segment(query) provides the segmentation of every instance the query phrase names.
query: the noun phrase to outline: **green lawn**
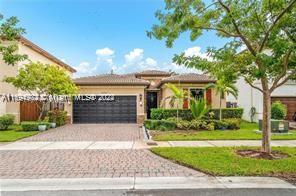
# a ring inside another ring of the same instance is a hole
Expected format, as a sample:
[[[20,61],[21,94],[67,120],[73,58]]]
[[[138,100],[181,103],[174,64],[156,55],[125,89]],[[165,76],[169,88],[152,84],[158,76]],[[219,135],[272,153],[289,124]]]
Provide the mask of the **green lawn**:
[[[160,131],[154,131],[152,132],[153,140],[158,141],[165,141],[198,140],[257,140],[262,138],[261,134],[256,133],[255,130],[258,130],[258,123],[242,122],[241,127],[239,130],[230,130],[220,131],[218,130],[212,131],[168,131],[164,132]],[[292,130],[291,132],[290,130],[291,135],[272,135],[272,139],[275,140],[289,140],[296,139],[296,130]]]
[[[251,158],[247,158],[236,155],[235,151],[238,149],[243,149],[247,147],[232,148],[228,147],[192,147],[188,148],[184,147],[167,147],[165,148],[152,148],[151,151],[158,155],[172,160],[183,165],[214,175],[223,176],[265,176],[296,176],[296,148],[286,147],[281,147],[273,148],[273,150],[277,150],[286,153],[290,155],[290,157],[278,160],[267,160]]]
[[[34,135],[38,133],[38,131],[22,131],[21,127],[18,125],[13,125],[9,127],[8,130],[0,131],[0,142],[10,142],[14,141],[27,137]]]

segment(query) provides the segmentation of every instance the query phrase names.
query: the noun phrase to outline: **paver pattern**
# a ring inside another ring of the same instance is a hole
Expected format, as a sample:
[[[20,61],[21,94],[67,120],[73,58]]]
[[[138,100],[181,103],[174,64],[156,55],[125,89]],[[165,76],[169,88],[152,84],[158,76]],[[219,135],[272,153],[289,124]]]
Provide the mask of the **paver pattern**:
[[[182,177],[191,176],[197,177],[201,176],[205,176],[205,174],[199,172],[179,165],[155,155],[147,150],[48,150],[44,151],[40,150],[29,150],[27,151],[1,151],[0,154],[1,159],[0,164],[0,178],[6,179],[19,178],[21,179],[26,178],[77,178],[128,177],[174,177],[178,176]]]
[[[141,139],[143,136],[142,132],[140,132],[139,124],[71,124],[49,130],[44,132],[22,140],[20,141],[133,141]]]

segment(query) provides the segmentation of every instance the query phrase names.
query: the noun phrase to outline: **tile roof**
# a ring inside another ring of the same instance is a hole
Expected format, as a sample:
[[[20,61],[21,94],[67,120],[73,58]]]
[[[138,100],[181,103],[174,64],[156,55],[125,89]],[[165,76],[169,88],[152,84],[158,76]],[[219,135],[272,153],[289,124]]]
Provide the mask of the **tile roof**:
[[[62,61],[51,54],[35,44],[29,40],[21,36],[19,41],[24,45],[35,51],[49,59],[62,67],[63,67],[73,73],[77,71],[72,67]]]
[[[136,78],[134,74],[126,74],[122,75],[114,74],[103,74],[101,75],[85,77],[78,78],[74,79],[74,83],[78,85],[139,85],[147,86],[151,83],[149,81],[137,78]]]
[[[171,73],[169,72],[157,70],[146,70],[139,72],[134,75],[138,76],[171,76]]]
[[[203,74],[189,73],[185,73],[187,74],[173,75],[169,77],[165,78],[162,79],[162,83],[175,82],[192,83],[204,83],[213,82],[217,81],[213,78],[207,75]]]

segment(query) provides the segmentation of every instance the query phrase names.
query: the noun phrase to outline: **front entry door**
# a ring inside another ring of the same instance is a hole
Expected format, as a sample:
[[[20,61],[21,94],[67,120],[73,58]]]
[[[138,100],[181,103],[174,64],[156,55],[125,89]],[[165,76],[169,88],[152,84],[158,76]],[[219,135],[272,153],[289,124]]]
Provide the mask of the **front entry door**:
[[[157,92],[147,92],[147,118],[150,119],[151,112],[151,108],[157,108]]]

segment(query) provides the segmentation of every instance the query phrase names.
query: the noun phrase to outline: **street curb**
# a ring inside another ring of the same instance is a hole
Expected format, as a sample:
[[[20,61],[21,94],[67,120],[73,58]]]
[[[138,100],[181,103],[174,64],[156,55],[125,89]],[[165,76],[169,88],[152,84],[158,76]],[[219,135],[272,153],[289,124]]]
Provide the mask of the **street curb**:
[[[0,179],[0,186],[1,192],[39,191],[77,190],[152,190],[160,190],[183,189],[192,189],[196,190],[201,189],[240,189],[244,188],[251,189],[292,189],[296,191],[296,187],[280,179],[271,177],[213,177],[210,176],[206,177],[135,177],[111,178],[62,178],[40,179]]]

